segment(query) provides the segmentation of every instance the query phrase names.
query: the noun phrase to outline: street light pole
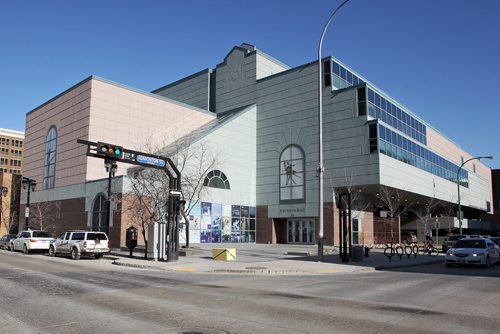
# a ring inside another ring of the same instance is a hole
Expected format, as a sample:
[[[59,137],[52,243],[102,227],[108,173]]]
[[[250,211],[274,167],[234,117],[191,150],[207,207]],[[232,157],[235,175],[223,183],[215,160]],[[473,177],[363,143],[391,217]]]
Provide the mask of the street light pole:
[[[25,224],[26,231],[29,227],[29,218],[30,212],[29,207],[30,209],[30,192],[35,190],[36,184],[36,180],[25,177],[22,178],[23,189],[27,189],[27,200],[25,214],[25,219],[26,217]]]
[[[322,44],[326,31],[334,16],[349,0],[344,0],[334,11],[329,18],[322,32],[318,49],[318,62],[319,102],[319,111],[318,115],[319,125],[319,161],[317,171],[319,182],[319,216],[318,247],[318,258],[320,262],[323,261],[323,240],[324,236],[323,207],[323,174],[324,170],[323,161],[323,126],[322,103],[323,86],[322,77],[323,73],[322,60]]]
[[[458,169],[457,172],[457,178],[458,200],[458,209],[459,229],[459,233],[462,234],[462,215],[461,211],[460,192],[460,172],[463,166],[468,162],[474,160],[489,159],[493,159],[493,156],[482,156],[480,157],[474,157],[464,161]]]

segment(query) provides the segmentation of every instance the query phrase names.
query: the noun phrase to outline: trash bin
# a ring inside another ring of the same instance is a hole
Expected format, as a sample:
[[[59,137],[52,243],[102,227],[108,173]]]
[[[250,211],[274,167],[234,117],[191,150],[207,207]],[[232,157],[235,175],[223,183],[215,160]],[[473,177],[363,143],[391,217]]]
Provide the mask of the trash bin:
[[[363,260],[363,246],[359,245],[354,245],[352,248],[352,261],[355,262],[362,262]]]

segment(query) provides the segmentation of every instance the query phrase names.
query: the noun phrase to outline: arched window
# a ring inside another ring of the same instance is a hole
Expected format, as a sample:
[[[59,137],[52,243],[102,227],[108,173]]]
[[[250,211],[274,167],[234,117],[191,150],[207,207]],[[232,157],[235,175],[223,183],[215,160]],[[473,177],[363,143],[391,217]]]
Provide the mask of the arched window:
[[[304,152],[301,147],[294,145],[290,145],[283,150],[280,157],[280,200],[283,202],[302,202],[304,198],[304,184],[305,186],[304,167],[305,161],[304,156]]]
[[[54,188],[55,184],[55,166],[56,162],[57,140],[57,130],[53,125],[49,130],[46,139],[46,145],[44,161],[44,189]]]
[[[230,185],[229,181],[224,173],[219,170],[213,170],[208,173],[204,181],[204,186],[210,187],[213,188],[225,189],[229,190],[230,189]]]
[[[98,194],[94,200],[92,208],[92,230],[97,231],[108,232],[108,228],[107,205],[106,197],[102,194]]]

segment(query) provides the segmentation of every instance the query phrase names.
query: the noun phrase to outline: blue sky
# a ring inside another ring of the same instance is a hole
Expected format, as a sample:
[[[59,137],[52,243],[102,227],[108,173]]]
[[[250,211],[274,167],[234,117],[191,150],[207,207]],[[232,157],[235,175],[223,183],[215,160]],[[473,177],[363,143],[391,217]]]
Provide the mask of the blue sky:
[[[162,1],[150,0],[0,0],[0,127],[24,131],[26,113],[90,75],[95,75],[143,90],[149,91],[208,67],[214,68],[234,46],[246,41],[293,67],[315,60],[320,34],[329,16],[341,0],[314,0],[300,1],[254,0],[250,1],[228,0],[209,1],[203,0]],[[395,98],[473,155],[494,155],[497,159],[484,162],[494,168],[500,168],[500,109],[497,99],[500,94],[497,81],[500,76],[500,0],[351,0],[336,16],[327,33],[323,47],[323,56],[334,55],[390,95]]]

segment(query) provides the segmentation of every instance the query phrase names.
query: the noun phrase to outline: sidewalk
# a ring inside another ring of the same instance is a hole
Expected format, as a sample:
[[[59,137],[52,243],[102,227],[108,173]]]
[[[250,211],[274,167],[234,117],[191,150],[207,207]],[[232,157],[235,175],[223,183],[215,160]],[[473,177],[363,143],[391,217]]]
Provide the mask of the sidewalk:
[[[186,256],[179,256],[179,261],[159,261],[145,260],[143,256],[144,252],[139,249],[134,250],[133,257],[129,258],[129,250],[113,250],[106,258],[112,260],[113,264],[138,268],[153,269],[165,271],[176,271],[206,273],[261,274],[284,275],[326,274],[348,272],[382,270],[425,265],[436,263],[444,263],[444,259],[442,254],[436,257],[411,255],[409,259],[405,254],[401,259],[396,254],[390,262],[381,249],[372,249],[367,257],[363,257],[361,262],[342,262],[339,256],[337,247],[325,246],[324,251],[323,262],[318,262],[317,245],[262,244],[196,244],[186,252]],[[232,261],[222,261],[212,259],[212,252],[213,248],[236,248],[236,259]]]

